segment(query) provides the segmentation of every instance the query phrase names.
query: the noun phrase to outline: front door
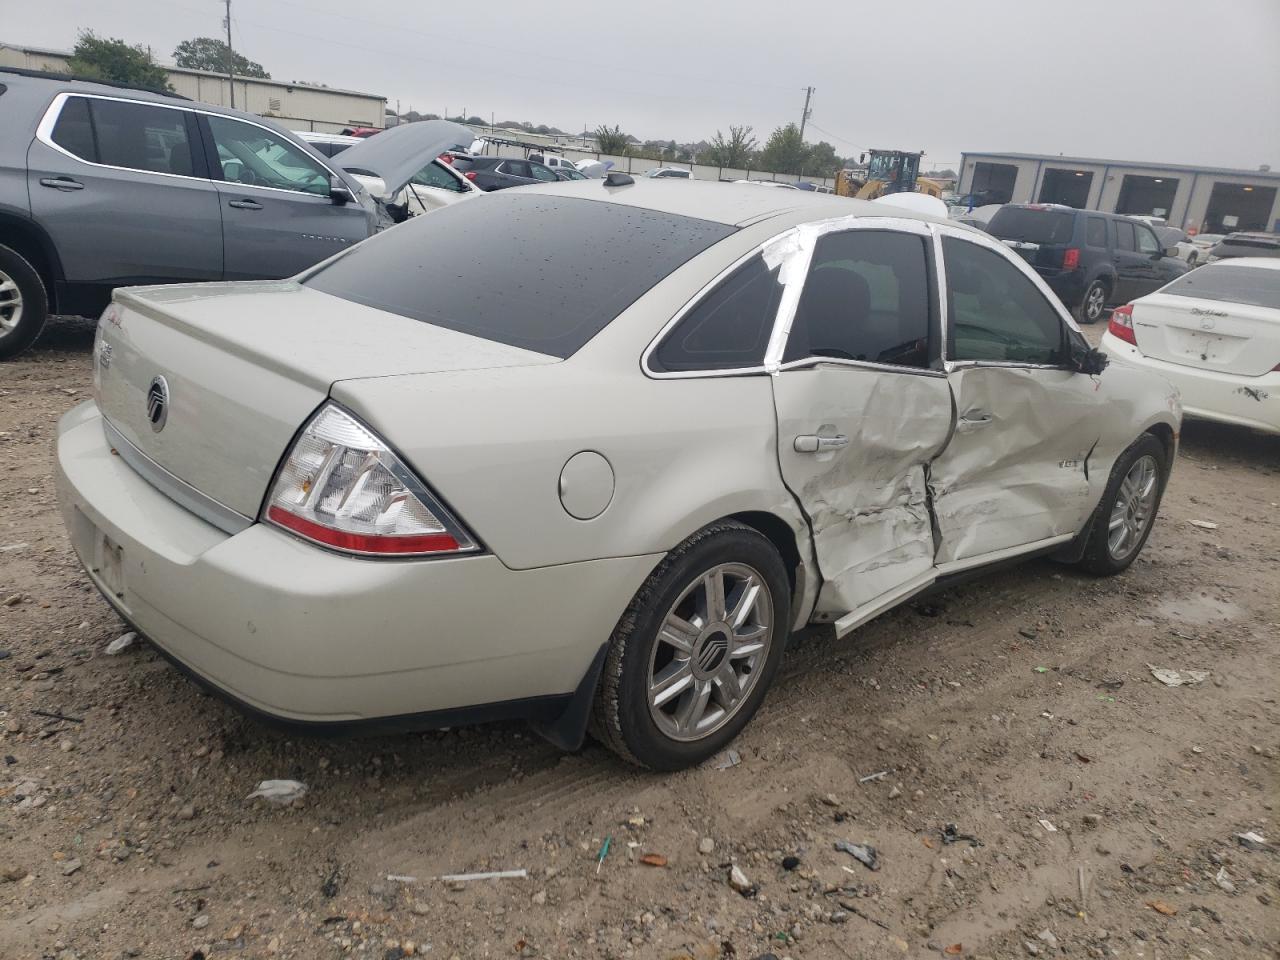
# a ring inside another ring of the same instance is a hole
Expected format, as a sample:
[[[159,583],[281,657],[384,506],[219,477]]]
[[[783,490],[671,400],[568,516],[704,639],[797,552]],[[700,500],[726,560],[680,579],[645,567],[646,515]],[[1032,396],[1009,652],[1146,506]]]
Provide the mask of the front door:
[[[937,561],[940,568],[1074,534],[1082,528],[1089,512],[1089,456],[1100,435],[1095,379],[1072,371],[1068,365],[1072,340],[1077,334],[1021,264],[994,242],[975,240],[957,230],[942,228],[946,287],[948,376],[956,405],[956,432],[930,468],[930,487],[940,539]]]
[[[54,101],[27,153],[28,187],[34,219],[44,225],[57,249],[67,282],[100,286],[103,291],[126,284],[220,279],[222,272],[222,236],[217,192],[204,171],[202,151],[190,149],[193,141],[199,143],[192,112],[173,106],[105,97],[60,94]]]
[[[945,445],[951,430],[951,396],[940,361],[939,328],[928,264],[929,233],[923,223],[867,217],[859,228],[822,235],[816,243],[778,374],[773,378],[778,425],[778,454],[784,480],[809,519],[822,581],[817,612],[829,618],[839,618],[931,579],[935,550],[928,498],[928,464]]]
[[[359,203],[335,204],[329,197],[331,172],[312,156],[272,130],[245,121],[214,115],[202,116],[216,152],[214,175],[222,209],[225,274],[226,280],[287,278],[369,236],[370,216]]]

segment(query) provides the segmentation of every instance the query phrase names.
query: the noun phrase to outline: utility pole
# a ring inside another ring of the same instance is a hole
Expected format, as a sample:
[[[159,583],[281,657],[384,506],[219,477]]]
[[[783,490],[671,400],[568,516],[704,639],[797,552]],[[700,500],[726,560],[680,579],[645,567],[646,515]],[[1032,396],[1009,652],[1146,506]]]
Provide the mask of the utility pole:
[[[802,142],[806,123],[811,114],[809,106],[811,97],[815,90],[811,85],[806,88],[806,97],[799,128],[800,138]]]
[[[234,51],[232,45],[231,0],[225,0],[226,15],[224,20],[226,31],[226,41],[228,50],[227,67],[230,95],[230,107],[235,109],[234,76],[233,68],[234,58]]]

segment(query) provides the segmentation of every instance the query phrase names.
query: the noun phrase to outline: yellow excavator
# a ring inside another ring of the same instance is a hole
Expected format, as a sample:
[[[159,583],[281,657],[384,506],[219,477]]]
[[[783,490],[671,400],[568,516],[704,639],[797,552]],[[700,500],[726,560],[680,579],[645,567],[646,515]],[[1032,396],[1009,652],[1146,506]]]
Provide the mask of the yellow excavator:
[[[917,192],[940,198],[944,187],[936,180],[918,177],[919,165],[923,153],[894,150],[884,150],[872,149],[860,158],[860,162],[866,165],[865,178],[857,171],[843,169],[837,175],[835,189],[837,195],[869,200],[888,195],[905,192]]]

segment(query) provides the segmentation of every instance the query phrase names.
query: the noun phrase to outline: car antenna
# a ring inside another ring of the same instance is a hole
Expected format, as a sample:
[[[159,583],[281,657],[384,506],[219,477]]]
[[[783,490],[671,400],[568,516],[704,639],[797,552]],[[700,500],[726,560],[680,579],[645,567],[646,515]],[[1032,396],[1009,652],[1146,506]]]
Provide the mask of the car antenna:
[[[619,172],[609,172],[604,179],[604,185],[606,188],[615,187],[620,187],[630,185],[634,185],[635,181],[630,175]]]

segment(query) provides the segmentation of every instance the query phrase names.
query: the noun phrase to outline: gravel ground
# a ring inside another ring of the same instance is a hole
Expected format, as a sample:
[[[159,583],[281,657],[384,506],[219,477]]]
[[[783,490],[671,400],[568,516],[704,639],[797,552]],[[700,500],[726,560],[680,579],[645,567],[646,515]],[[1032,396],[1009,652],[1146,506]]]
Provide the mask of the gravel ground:
[[[885,615],[839,642],[817,631],[798,636],[769,701],[735,746],[740,763],[660,776],[636,772],[596,745],[565,756],[517,724],[369,739],[304,740],[266,728],[201,693],[146,646],[105,654],[124,628],[79,571],[57,516],[50,450],[58,416],[89,394],[91,327],[60,322],[28,356],[0,366],[0,867],[0,958],[391,957],[777,958],[992,957],[1255,958],[1280,956],[1279,712],[1276,650],[1280,627],[1280,441],[1216,426],[1189,423],[1161,516],[1142,558],[1123,576],[1099,581],[1047,562],[1031,562]],[[298,778],[311,791],[284,808],[245,798],[261,779]],[[1153,679],[1150,665],[1209,673],[1196,685],[1169,688]],[[527,869],[527,878],[449,884],[441,873]],[[841,840],[876,848],[877,870],[834,848]],[[1271,843],[1253,850],[1234,836],[1251,830]],[[608,836],[611,850],[597,870],[597,853]]]

